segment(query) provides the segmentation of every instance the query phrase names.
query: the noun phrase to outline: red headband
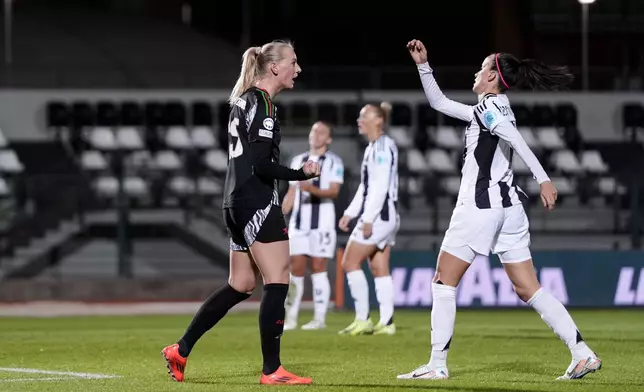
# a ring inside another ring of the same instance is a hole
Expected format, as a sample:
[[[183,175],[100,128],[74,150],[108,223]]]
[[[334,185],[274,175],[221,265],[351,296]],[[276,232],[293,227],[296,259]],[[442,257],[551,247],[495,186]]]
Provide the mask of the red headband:
[[[508,84],[505,81],[501,72],[498,61],[499,53],[496,53],[495,58],[496,65],[498,73],[502,82],[506,89],[508,89],[510,88]]]

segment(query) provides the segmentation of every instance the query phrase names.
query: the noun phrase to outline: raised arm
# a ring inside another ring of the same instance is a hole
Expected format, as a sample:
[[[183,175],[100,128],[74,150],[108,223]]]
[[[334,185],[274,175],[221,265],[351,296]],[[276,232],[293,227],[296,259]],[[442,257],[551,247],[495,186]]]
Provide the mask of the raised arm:
[[[433,71],[427,61],[427,52],[422,42],[418,40],[412,40],[406,45],[411,56],[417,65],[418,70],[425,94],[432,108],[446,115],[466,121],[470,121],[473,117],[473,107],[451,100],[444,95],[433,76]]]

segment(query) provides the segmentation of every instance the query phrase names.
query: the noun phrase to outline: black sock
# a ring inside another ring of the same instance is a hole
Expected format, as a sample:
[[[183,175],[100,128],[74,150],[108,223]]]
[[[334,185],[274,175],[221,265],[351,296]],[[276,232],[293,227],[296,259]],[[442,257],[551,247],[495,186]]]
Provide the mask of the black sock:
[[[229,310],[237,304],[249,298],[250,294],[238,292],[228,284],[226,284],[207,298],[198,311],[183,336],[179,341],[179,354],[183,357],[187,357],[198,340],[224,317]]]
[[[288,284],[266,284],[261,302],[259,314],[259,323],[263,361],[263,373],[268,375],[273,373],[281,366],[280,357],[280,342],[284,327],[285,309],[284,305],[288,290]]]

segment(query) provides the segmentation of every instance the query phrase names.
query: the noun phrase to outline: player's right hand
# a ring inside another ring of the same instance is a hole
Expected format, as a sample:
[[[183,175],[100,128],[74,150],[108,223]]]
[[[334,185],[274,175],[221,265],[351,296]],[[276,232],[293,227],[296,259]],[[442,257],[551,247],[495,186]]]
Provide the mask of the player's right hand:
[[[423,43],[419,40],[413,39],[407,43],[407,48],[412,58],[416,64],[422,64],[427,63],[428,59],[427,51]]]
[[[351,217],[344,215],[340,220],[338,224],[338,226],[343,232],[347,232],[349,230],[349,226],[351,219]]]
[[[556,189],[551,181],[546,181],[540,184],[540,194],[544,207],[551,211],[555,208],[556,203],[558,194]]]
[[[311,161],[307,161],[303,166],[303,170],[305,174],[308,178],[312,178],[320,176],[320,166],[318,163]]]

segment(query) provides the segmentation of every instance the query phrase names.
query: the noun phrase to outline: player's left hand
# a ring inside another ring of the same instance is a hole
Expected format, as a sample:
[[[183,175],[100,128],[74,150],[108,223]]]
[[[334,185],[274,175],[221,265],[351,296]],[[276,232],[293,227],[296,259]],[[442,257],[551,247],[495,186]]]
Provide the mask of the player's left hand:
[[[366,239],[370,238],[372,234],[373,223],[369,223],[363,222],[362,227],[363,237]]]
[[[551,211],[555,208],[556,203],[558,194],[556,189],[551,181],[544,181],[540,186],[540,194],[544,207]]]
[[[320,174],[320,166],[317,162],[311,161],[307,161],[303,166],[303,170],[309,179],[310,178],[318,177]]]

